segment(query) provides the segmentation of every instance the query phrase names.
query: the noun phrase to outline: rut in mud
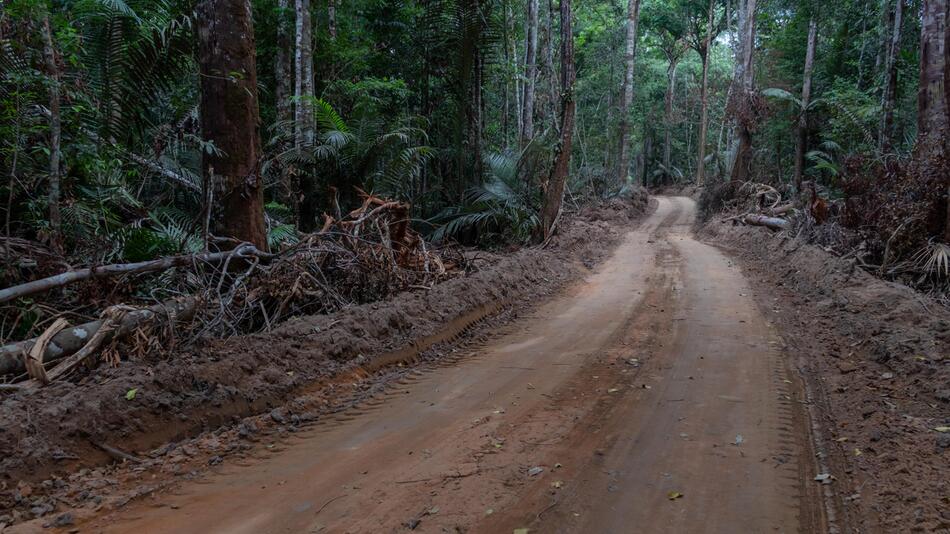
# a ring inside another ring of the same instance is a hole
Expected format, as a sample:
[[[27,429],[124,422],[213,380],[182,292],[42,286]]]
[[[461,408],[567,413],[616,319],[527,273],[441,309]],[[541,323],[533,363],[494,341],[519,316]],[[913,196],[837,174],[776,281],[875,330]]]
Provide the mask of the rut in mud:
[[[88,519],[83,529],[119,532],[287,532],[330,531],[373,532],[397,530],[495,532],[527,527],[542,532],[622,532],[637,524],[637,531],[811,531],[823,528],[798,388],[784,366],[780,339],[760,313],[740,272],[718,251],[691,238],[689,228],[695,212],[691,199],[660,197],[657,210],[637,229],[629,233],[611,258],[591,276],[507,327],[492,339],[445,366],[414,374],[405,382],[335,418],[311,425],[270,449],[259,450],[242,461],[226,464],[204,478],[132,503],[117,512]]]

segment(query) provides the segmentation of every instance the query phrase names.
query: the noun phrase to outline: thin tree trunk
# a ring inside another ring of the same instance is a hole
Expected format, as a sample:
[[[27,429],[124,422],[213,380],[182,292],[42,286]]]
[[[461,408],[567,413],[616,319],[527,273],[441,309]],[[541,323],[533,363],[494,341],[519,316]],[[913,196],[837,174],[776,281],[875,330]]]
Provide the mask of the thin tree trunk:
[[[276,82],[275,95],[277,102],[277,117],[279,122],[289,125],[293,117],[292,95],[294,76],[291,67],[291,49],[293,45],[291,38],[290,17],[290,0],[278,0],[279,19],[277,29],[277,51],[275,59],[275,72]]]
[[[793,179],[796,190],[801,192],[805,161],[805,154],[807,146],[807,111],[811,101],[811,95],[812,75],[817,38],[817,19],[813,16],[810,21],[805,60],[801,98],[801,108],[797,126],[797,138],[794,175]]]
[[[290,13],[290,0],[278,0],[277,51],[275,61],[275,72],[276,82],[275,95],[277,107],[277,120],[281,128],[292,127],[294,114],[292,98],[294,76],[292,68],[291,51],[293,44],[291,36]],[[292,173],[281,165],[280,176],[279,198],[286,206],[290,207],[292,213],[297,214],[296,203],[297,193],[292,182]]]
[[[336,12],[337,0],[328,0],[328,30],[331,40],[336,40],[337,36],[337,21]]]
[[[645,133],[643,141],[642,158],[643,160],[641,170],[642,173],[641,178],[643,186],[648,187],[649,186],[648,173],[649,164],[652,157],[653,132],[649,127]]]
[[[522,148],[534,138],[534,104],[537,73],[538,18],[538,0],[528,0],[526,24],[525,55],[525,78],[522,122],[523,126],[520,143]]]
[[[637,38],[637,30],[640,5],[640,0],[628,0],[627,19],[624,54],[624,77],[622,85],[622,94],[620,110],[618,164],[616,178],[618,184],[625,184],[629,171],[629,117],[632,105],[634,93],[634,72]]]
[[[483,87],[484,63],[480,50],[476,48],[473,65],[474,71],[472,91],[472,109],[470,129],[470,136],[474,163],[472,185],[480,183],[482,176],[483,159],[482,154],[482,142],[484,134],[484,114]]]
[[[676,71],[678,66],[679,58],[675,56],[670,56],[670,60],[667,71],[667,91],[665,97],[665,112],[664,119],[665,125],[663,163],[667,179],[672,180],[671,159],[671,150],[673,119],[673,108],[675,92]]]
[[[295,0],[296,27],[295,38],[295,94],[296,108],[295,119],[296,127],[295,144],[297,148],[309,147],[313,146],[314,136],[313,100],[314,94],[312,44],[312,27],[310,9],[310,0]]]
[[[504,99],[504,104],[502,116],[502,130],[503,144],[506,151],[510,146],[510,123],[511,91],[512,80],[506,74],[505,78]],[[504,19],[504,33],[503,37],[504,63],[506,70],[511,61],[509,43],[511,29],[511,20],[510,11],[507,0],[504,0],[502,8]]]
[[[545,240],[551,236],[555,228],[561,209],[567,178],[569,173],[576,104],[573,95],[575,79],[571,0],[560,0],[561,35],[561,82],[562,90],[561,99],[562,103],[561,116],[561,136],[554,163],[545,189],[541,215],[542,235]]]
[[[13,95],[14,107],[13,111],[15,115],[13,136],[11,164],[9,176],[8,189],[5,217],[5,235],[8,241],[12,238],[11,231],[11,219],[16,188],[18,180],[17,176],[19,153],[21,149],[22,111],[20,86],[17,82],[15,92]],[[5,255],[4,260],[6,269],[12,268],[11,261],[11,246],[5,247]]]
[[[706,145],[708,126],[708,77],[710,53],[712,47],[713,29],[715,9],[715,0],[710,0],[708,9],[707,30],[702,52],[703,63],[702,70],[701,95],[701,112],[697,159],[696,166],[696,182],[698,186],[702,186],[705,180],[705,167]]]
[[[547,0],[546,30],[548,37],[544,53],[544,57],[545,67],[548,73],[547,79],[547,83],[549,94],[548,101],[548,114],[554,131],[558,131],[558,89],[557,72],[554,65],[554,51],[555,35],[553,25],[554,11],[553,0]]]
[[[867,21],[870,10],[869,1],[866,0],[864,4],[864,11],[861,17],[861,44],[858,61],[857,72],[858,87],[861,91],[865,89],[864,60],[866,53],[867,43],[868,39],[866,38],[867,28]]]
[[[245,0],[202,0],[198,7],[197,24],[201,98],[200,106],[202,134],[204,139],[213,143],[220,152],[205,154],[202,166],[206,190],[215,187],[214,196],[219,213],[215,221],[218,235],[251,243],[261,250],[267,250],[267,240],[263,212],[263,182],[258,171],[261,155],[254,32],[250,3]]]
[[[43,18],[41,26],[43,45],[43,53],[45,64],[49,78],[50,140],[49,182],[48,203],[50,229],[49,242],[52,249],[58,253],[63,253],[62,219],[60,211],[61,191],[60,163],[61,157],[61,117],[60,74],[48,15]]]
[[[511,44],[513,67],[515,106],[517,129],[518,141],[519,147],[521,142],[522,134],[524,130],[523,118],[524,113],[522,87],[520,57],[518,53],[516,40],[512,36]]]
[[[887,48],[885,64],[884,83],[882,94],[882,114],[879,132],[878,149],[883,152],[891,146],[891,135],[893,128],[893,114],[895,106],[897,82],[897,60],[900,50],[900,46],[902,23],[903,0],[895,0],[892,37]]]
[[[740,92],[737,96],[739,104],[743,109],[739,116],[748,116],[752,115],[754,84],[753,58],[754,50],[754,31],[756,0],[746,0],[745,9],[741,31],[742,67],[742,78],[737,84]],[[747,182],[752,158],[752,125],[746,120],[740,120],[738,126],[738,145],[731,178],[735,182]]]
[[[311,0],[295,0],[295,144],[296,150],[305,151],[310,150],[314,147],[315,133],[314,98],[313,51]],[[298,225],[305,231],[309,231],[316,227],[319,210],[313,166],[308,164],[299,175],[300,202],[297,217]]]

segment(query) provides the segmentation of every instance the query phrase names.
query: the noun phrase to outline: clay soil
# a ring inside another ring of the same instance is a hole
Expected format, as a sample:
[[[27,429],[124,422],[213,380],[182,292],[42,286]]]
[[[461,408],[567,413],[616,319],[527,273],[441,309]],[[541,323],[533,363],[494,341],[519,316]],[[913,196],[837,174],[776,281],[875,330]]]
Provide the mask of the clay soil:
[[[706,225],[700,233],[735,256],[754,285],[759,306],[782,333],[787,355],[807,384],[809,395],[807,401],[822,470],[835,477],[825,489],[841,531],[878,532],[950,532],[950,419],[950,310],[904,286],[884,281],[855,266],[854,262],[833,256],[821,248],[772,234],[768,230],[716,222]]]

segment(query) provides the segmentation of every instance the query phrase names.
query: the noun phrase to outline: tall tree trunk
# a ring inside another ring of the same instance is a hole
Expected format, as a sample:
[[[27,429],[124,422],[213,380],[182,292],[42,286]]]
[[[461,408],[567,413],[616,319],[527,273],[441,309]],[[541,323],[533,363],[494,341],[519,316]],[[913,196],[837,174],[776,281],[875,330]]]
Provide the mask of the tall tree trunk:
[[[619,134],[618,166],[616,176],[617,183],[622,184],[626,182],[629,170],[629,117],[632,105],[634,93],[634,71],[637,37],[638,18],[640,6],[640,0],[628,0],[627,13],[627,21],[624,54],[624,77],[621,90],[622,94],[620,111]]]
[[[511,89],[512,82],[507,73],[504,77],[505,81],[504,92],[504,104],[502,116],[502,135],[504,148],[507,152],[510,146],[510,137],[509,139],[510,125]],[[503,0],[502,10],[504,19],[503,36],[504,65],[506,70],[511,62],[509,43],[511,31],[511,18],[507,0]]]
[[[918,140],[931,136],[946,135],[948,126],[948,98],[946,92],[946,70],[948,66],[946,35],[947,31],[948,0],[923,0],[920,48],[920,80],[918,96]]]
[[[641,169],[642,175],[641,177],[643,186],[648,188],[649,184],[648,176],[649,165],[652,158],[653,146],[653,129],[648,127],[643,140],[643,146],[642,165]]]
[[[292,127],[294,114],[292,99],[294,76],[291,59],[291,49],[293,45],[291,34],[290,0],[278,0],[277,51],[275,61],[275,73],[276,81],[275,94],[277,109],[277,119],[282,128]],[[293,174],[282,165],[280,173],[279,199],[296,214],[297,197],[298,193],[292,182]]]
[[[813,16],[810,21],[805,60],[801,98],[801,108],[797,126],[797,138],[794,173],[793,181],[797,192],[801,192],[805,161],[805,155],[807,146],[807,110],[811,100],[812,71],[813,71],[815,51],[817,42],[817,19]]]
[[[263,182],[258,171],[261,155],[254,31],[250,3],[246,0],[202,0],[198,7],[197,25],[201,99],[200,104],[202,133],[204,140],[212,142],[220,153],[205,154],[202,167],[206,190],[215,188],[214,200],[219,212],[215,218],[215,233],[251,243],[261,250],[268,249],[263,212]]]
[[[538,0],[528,0],[526,23],[525,56],[525,78],[522,121],[523,127],[520,143],[522,149],[534,137],[534,104],[537,73],[538,19]]]
[[[752,134],[751,129],[754,125],[749,123],[753,114],[754,73],[753,68],[755,15],[756,0],[746,0],[740,38],[742,54],[741,80],[737,80],[737,90],[734,94],[741,109],[739,114],[740,118],[738,126],[738,145],[731,178],[735,182],[747,182],[752,158]]]
[[[291,38],[290,13],[290,0],[278,0],[279,19],[277,29],[277,51],[275,59],[275,70],[276,84],[275,93],[277,109],[277,118],[279,122],[290,125],[293,118],[292,92],[294,85],[294,74],[291,68],[291,50],[293,43]]]
[[[707,30],[701,54],[703,60],[702,69],[701,96],[701,114],[698,145],[698,150],[696,166],[696,184],[701,187],[705,180],[705,167],[706,145],[708,126],[708,77],[710,53],[712,46],[714,17],[715,11],[715,0],[710,0],[708,9]]]
[[[511,44],[511,50],[514,84],[515,107],[517,128],[517,141],[520,147],[524,127],[523,120],[524,112],[521,73],[520,57],[518,53],[516,38],[512,37]]]
[[[924,142],[936,144],[935,149],[941,149],[945,158],[950,152],[950,130],[950,112],[947,107],[950,100],[950,49],[947,42],[950,37],[950,2],[946,0],[923,0],[920,47],[920,78],[918,96],[918,143]],[[944,187],[947,195],[946,219],[943,239],[945,243],[950,243],[950,175],[946,175]]]
[[[726,167],[731,176],[732,169],[734,169],[737,154],[738,136],[738,122],[733,114],[728,113],[735,106],[739,98],[738,94],[740,82],[743,76],[744,67],[742,46],[743,41],[740,35],[745,24],[746,10],[746,0],[736,0],[734,17],[736,22],[734,30],[729,30],[730,44],[733,50],[734,66],[733,76],[729,84],[725,101],[726,105],[724,112],[724,117],[730,116],[729,126],[726,132],[726,149],[729,160]]]
[[[572,142],[576,105],[573,92],[575,79],[571,0],[560,0],[561,36],[561,70],[562,102],[560,130],[561,136],[554,161],[545,190],[541,215],[542,235],[544,239],[549,238],[554,230],[560,213],[570,165]]]
[[[300,150],[310,150],[314,145],[315,135],[313,53],[311,6],[310,0],[295,0],[295,89],[294,93],[295,109],[295,149]],[[319,210],[317,199],[316,183],[312,166],[299,172],[299,187],[300,191],[297,214],[298,225],[305,231],[309,231],[316,227]]]
[[[484,135],[484,112],[483,89],[484,63],[481,51],[476,47],[473,69],[471,112],[469,129],[470,143],[472,149],[473,165],[471,186],[481,182],[483,172],[482,142]]]
[[[336,14],[337,0],[328,0],[328,30],[331,40],[336,40],[337,36],[337,19]]]
[[[314,123],[312,98],[314,94],[312,43],[312,28],[310,8],[310,0],[295,0],[296,27],[295,36],[295,99],[296,103],[295,124],[295,145],[298,149],[312,146],[314,139]]]
[[[60,75],[48,14],[43,19],[41,26],[41,31],[43,43],[43,54],[46,68],[49,79],[50,141],[48,208],[50,228],[49,242],[52,249],[59,254],[63,252],[62,220],[60,211],[61,191],[60,163],[61,159],[61,116]]]
[[[665,97],[665,109],[664,120],[665,124],[664,143],[663,163],[665,170],[666,178],[671,182],[672,176],[671,162],[673,117],[673,108],[675,92],[676,71],[678,66],[679,56],[669,56],[669,63],[667,71],[667,89]]]
[[[547,0],[547,4],[545,25],[548,38],[546,44],[544,52],[544,57],[545,67],[547,71],[547,85],[549,93],[548,100],[548,116],[554,131],[558,131],[558,106],[559,102],[557,84],[558,86],[557,72],[554,65],[554,51],[555,35],[553,27],[554,9],[553,4],[553,0]]]
[[[895,106],[897,82],[897,60],[900,50],[900,46],[902,23],[903,0],[895,0],[892,25],[892,37],[888,44],[885,63],[884,86],[882,93],[882,116],[879,130],[878,149],[883,152],[891,146],[891,136],[893,128],[893,114]]]

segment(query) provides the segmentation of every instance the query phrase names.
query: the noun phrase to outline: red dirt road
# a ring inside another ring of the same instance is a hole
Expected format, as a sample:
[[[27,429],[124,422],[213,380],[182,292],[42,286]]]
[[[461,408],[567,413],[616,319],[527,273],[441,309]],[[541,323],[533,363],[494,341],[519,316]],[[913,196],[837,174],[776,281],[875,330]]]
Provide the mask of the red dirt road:
[[[212,474],[78,525],[82,532],[184,533],[189,532],[387,532],[413,529],[420,532],[509,532],[520,527],[535,532],[811,532],[824,530],[797,380],[786,372],[781,340],[757,306],[738,268],[716,249],[692,239],[689,228],[696,209],[689,198],[660,198],[656,213],[628,235],[611,259],[580,283],[521,318],[453,364],[420,373],[379,398],[302,431],[260,457],[230,462]]]

